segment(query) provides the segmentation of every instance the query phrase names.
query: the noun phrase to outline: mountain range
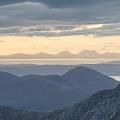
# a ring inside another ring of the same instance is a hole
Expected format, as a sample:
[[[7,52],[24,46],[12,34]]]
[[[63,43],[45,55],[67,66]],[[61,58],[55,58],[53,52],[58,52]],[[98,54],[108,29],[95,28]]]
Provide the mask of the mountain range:
[[[57,54],[40,53],[34,54],[28,54],[20,53],[9,55],[0,56],[0,59],[63,59],[67,58],[65,59],[70,58],[87,58],[91,59],[100,58],[120,58],[120,53],[99,53],[94,50],[85,50],[83,51],[79,52],[81,53],[74,54],[68,51],[64,51]]]
[[[14,74],[18,76],[24,76],[30,74],[46,75],[52,75],[50,74],[55,75],[53,74],[61,75],[65,73],[71,69],[76,67],[80,65],[43,65],[27,64],[17,64],[1,65],[0,63],[0,71],[6,71],[6,72]],[[95,70],[105,75],[110,76],[120,76],[120,64],[109,64],[105,63],[107,64],[81,64],[81,66],[84,66]]]
[[[10,107],[0,106],[0,119],[3,120],[120,120],[120,86],[119,84],[116,88],[102,91],[97,93],[93,95],[87,99],[79,103],[72,106],[73,107],[68,107],[60,110],[52,111],[54,112],[41,113],[24,111],[11,108]]]
[[[85,67],[80,66],[70,70],[62,75],[45,75],[47,76],[37,75],[33,74],[21,77],[5,72],[0,72],[0,104],[2,105],[9,106],[21,109],[36,111],[40,112],[51,111],[58,109],[60,109],[74,104],[78,102],[83,100],[88,97],[92,94],[101,90],[109,89],[113,88],[119,84],[119,82],[96,71]]]

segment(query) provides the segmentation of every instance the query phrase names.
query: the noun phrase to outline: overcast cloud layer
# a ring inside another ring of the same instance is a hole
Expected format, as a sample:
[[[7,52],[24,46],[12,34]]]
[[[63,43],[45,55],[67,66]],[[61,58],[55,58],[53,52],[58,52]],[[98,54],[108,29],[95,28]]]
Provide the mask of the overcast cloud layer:
[[[27,1],[23,0],[0,0],[0,35],[20,35],[35,36],[33,35],[42,36],[58,36],[79,35],[85,35],[104,36],[119,36],[120,34],[120,13],[119,15],[120,7],[120,0],[31,0]]]

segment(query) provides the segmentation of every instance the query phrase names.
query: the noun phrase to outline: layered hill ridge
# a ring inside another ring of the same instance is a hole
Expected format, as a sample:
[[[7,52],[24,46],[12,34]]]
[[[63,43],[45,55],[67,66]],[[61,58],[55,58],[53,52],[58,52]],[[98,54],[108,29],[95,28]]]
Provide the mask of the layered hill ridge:
[[[101,91],[93,95],[87,99],[71,107],[69,107],[59,110],[57,110],[53,112],[44,113],[30,112],[19,110],[7,107],[1,106],[0,107],[0,118],[3,120],[40,120],[120,120],[120,86],[119,84],[116,88],[107,90]]]
[[[78,85],[83,85],[81,86],[77,86],[80,87],[84,86],[83,87],[85,88],[87,86],[94,89],[95,87],[97,88],[98,86],[96,85],[100,85],[101,89],[104,89],[105,87],[107,88],[111,86],[112,87],[111,85],[114,84],[112,85],[116,84],[114,83],[115,81],[109,77],[105,75],[101,74],[101,73],[89,68],[83,67],[77,67],[73,69],[72,69],[64,74],[63,77],[65,79],[70,81],[74,84],[76,83]],[[106,84],[107,83],[109,84]]]
[[[1,72],[0,75],[0,103],[2,105],[11,106],[16,108],[29,110],[41,112],[48,111],[52,111],[56,109],[60,109],[74,104],[86,98],[92,94],[99,91],[113,88],[119,84],[119,82],[96,71],[85,67],[80,66],[71,70],[60,76],[58,75],[49,75],[45,76],[37,75],[29,75],[21,77],[18,77],[8,73]],[[3,81],[6,81],[4,85]]]

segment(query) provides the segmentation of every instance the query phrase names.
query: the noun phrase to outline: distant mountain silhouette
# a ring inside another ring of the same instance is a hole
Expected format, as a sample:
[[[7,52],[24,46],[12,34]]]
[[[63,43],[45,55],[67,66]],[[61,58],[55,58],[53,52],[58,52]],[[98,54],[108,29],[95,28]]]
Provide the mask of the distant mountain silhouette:
[[[93,95],[87,99],[79,103],[74,105],[75,106],[65,108],[60,110],[57,110],[53,112],[44,113],[30,112],[14,109],[9,107],[1,106],[0,107],[0,116],[1,120],[120,120],[120,86],[119,84],[116,88],[107,90],[101,91]]]
[[[57,58],[75,58],[76,56],[76,55],[71,53],[68,51],[65,51],[61,52],[55,55],[54,57]]]
[[[43,53],[31,54],[18,53],[16,54],[0,56],[0,59],[63,59],[67,58],[65,59],[70,58],[87,58],[91,59],[96,58],[120,58],[120,53],[98,53],[94,50],[84,50],[80,52],[81,53],[74,54],[68,51],[64,51],[54,55],[54,54]]]
[[[90,50],[85,50],[83,51],[82,51],[76,55],[81,58],[81,57],[84,58],[101,58],[101,54],[98,53],[94,50],[88,51]]]
[[[71,70],[60,76],[58,75],[49,75],[45,76],[37,75],[34,74],[21,77],[18,77],[14,75],[8,73],[2,72],[0,74],[0,102],[1,105],[11,106],[17,108],[29,110],[40,111],[51,111],[57,109],[58,109],[72,105],[86,98],[92,94],[98,91],[115,87],[119,82],[98,72],[88,68],[84,67],[78,67]]]

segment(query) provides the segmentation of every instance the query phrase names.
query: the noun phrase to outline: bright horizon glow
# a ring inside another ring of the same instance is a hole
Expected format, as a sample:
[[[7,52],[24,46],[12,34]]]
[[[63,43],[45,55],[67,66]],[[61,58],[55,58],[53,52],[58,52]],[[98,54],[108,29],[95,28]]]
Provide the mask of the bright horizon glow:
[[[62,51],[69,51],[73,53],[77,53],[83,50],[95,50],[100,53],[107,52],[119,52],[120,50],[120,36],[102,37],[84,36],[73,36],[55,37],[47,37],[35,36],[31,37],[27,36],[0,36],[0,55],[4,55],[20,53],[24,53],[31,54],[43,52],[48,53],[55,54]]]

